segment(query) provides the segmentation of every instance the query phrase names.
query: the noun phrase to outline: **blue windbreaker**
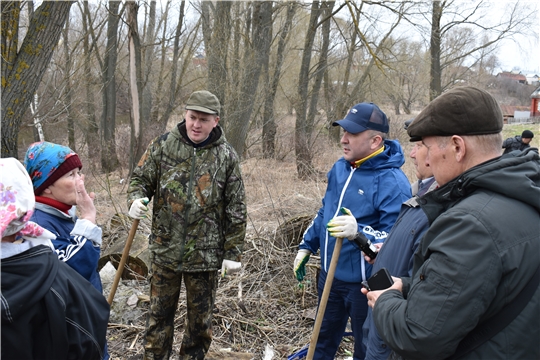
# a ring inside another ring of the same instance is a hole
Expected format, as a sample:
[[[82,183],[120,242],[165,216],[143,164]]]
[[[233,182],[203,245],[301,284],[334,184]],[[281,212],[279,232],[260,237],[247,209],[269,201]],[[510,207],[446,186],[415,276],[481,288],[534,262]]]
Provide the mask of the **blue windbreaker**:
[[[31,220],[55,234],[58,237],[52,241],[59,259],[66,263],[74,269],[94,286],[98,291],[102,292],[102,283],[97,268],[98,262],[100,255],[100,248],[102,233],[101,228],[87,220],[76,219],[51,206],[36,202],[36,208]],[[74,212],[76,208],[72,208],[70,212]]]
[[[356,168],[343,158],[338,160],[328,174],[328,183],[326,193],[322,201],[322,205],[313,221],[304,234],[303,239],[298,248],[316,253],[320,248],[321,266],[327,273],[335,244],[335,238],[329,235],[326,226],[329,221],[335,216],[342,215],[339,211],[342,206],[348,208],[356,218],[359,225],[359,231],[363,231],[373,242],[381,242],[391,229],[399,214],[402,203],[408,200],[411,196],[411,190],[409,182],[406,176],[400,168],[404,163],[404,156],[399,142],[395,140],[385,140],[385,148],[382,153],[369,159]],[[361,252],[353,243],[344,239],[335,275],[336,279],[347,282],[358,283],[368,278],[371,273],[371,266],[365,261]]]

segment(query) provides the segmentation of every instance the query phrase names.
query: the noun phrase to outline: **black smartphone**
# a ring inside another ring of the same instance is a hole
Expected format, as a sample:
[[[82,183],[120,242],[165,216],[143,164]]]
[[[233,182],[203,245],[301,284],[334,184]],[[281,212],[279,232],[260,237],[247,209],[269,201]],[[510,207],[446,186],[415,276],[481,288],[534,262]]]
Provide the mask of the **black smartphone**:
[[[391,286],[394,282],[390,274],[386,268],[382,268],[371,276],[367,281],[363,281],[362,284],[368,291],[381,290],[385,289]]]

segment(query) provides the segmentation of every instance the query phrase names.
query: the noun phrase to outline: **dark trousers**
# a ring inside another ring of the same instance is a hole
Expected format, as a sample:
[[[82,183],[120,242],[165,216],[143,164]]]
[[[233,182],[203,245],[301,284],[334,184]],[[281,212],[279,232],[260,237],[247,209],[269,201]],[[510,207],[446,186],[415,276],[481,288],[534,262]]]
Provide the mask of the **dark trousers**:
[[[150,279],[150,307],[147,317],[145,340],[144,346],[145,350],[144,359],[153,360],[169,359],[172,349],[174,330],[174,319],[178,303],[182,278],[183,278],[186,290],[187,312],[185,322],[185,328],[180,351],[180,359],[203,359],[208,351],[212,338],[212,313],[214,305],[218,280],[218,275],[216,271],[191,273],[183,272],[178,273],[173,270],[153,264]]]
[[[349,316],[351,320],[352,331],[355,339],[354,344],[354,360],[360,360],[365,358],[365,350],[362,343],[362,327],[367,315],[368,304],[366,296],[361,293],[361,283],[352,283],[344,282],[334,278],[325,311],[313,359],[320,360],[334,359],[336,353],[343,336]],[[324,289],[327,273],[321,270],[318,285],[319,302]]]

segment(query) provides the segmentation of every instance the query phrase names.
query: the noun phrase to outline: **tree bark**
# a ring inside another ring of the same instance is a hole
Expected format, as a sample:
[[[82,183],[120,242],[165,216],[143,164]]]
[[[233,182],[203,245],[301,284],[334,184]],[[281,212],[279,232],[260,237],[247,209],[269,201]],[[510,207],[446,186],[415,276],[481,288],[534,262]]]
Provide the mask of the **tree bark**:
[[[321,13],[326,20],[322,22],[321,30],[322,42],[319,59],[314,76],[314,82],[311,94],[310,105],[308,110],[307,121],[309,128],[308,130],[311,135],[314,129],[314,125],[318,112],[318,100],[323,78],[327,68],[328,52],[330,40],[330,32],[331,16],[335,1],[328,1],[321,4]],[[308,147],[312,148],[311,142]]]
[[[75,123],[73,111],[73,101],[71,81],[71,68],[72,62],[71,53],[69,49],[69,37],[70,21],[69,17],[67,18],[64,30],[63,39],[65,62],[64,73],[65,91],[65,95],[67,118],[68,142],[69,147],[74,151],[77,152],[75,140]]]
[[[117,61],[117,34],[118,30],[120,1],[109,1],[109,10],[107,32],[107,44],[106,53],[104,61],[104,68],[102,69],[103,77],[103,111],[101,123],[102,136],[101,137],[101,145],[102,149],[101,156],[101,160],[102,170],[108,173],[117,169],[119,165],[119,162],[116,151],[115,131],[116,125],[116,85],[115,76]]]
[[[83,63],[85,78],[85,93],[86,99],[85,120],[83,125],[85,140],[88,150],[88,155],[91,160],[89,166],[92,167],[97,164],[100,157],[100,148],[99,127],[96,118],[96,111],[94,91],[92,88],[92,83],[91,79],[93,74],[92,67],[91,58],[93,46],[91,46],[91,33],[92,35],[90,11],[87,0],[85,1],[81,9],[82,25],[84,33],[83,46],[84,59]]]
[[[246,43],[246,54],[244,62],[244,70],[237,98],[235,109],[230,110],[236,115],[228,121],[227,134],[227,139],[241,157],[243,153],[249,124],[255,101],[256,93],[259,82],[261,68],[264,61],[268,58],[271,40],[272,14],[272,2],[268,1],[254,2],[253,19],[253,37],[252,41]]]
[[[313,45],[317,28],[317,22],[320,12],[320,1],[314,0],[312,3],[309,23],[304,44],[298,84],[298,98],[295,105],[296,111],[295,134],[295,149],[297,173],[300,179],[306,179],[313,173],[312,154],[310,147],[311,135],[309,122],[307,118],[307,111],[308,93],[310,73],[310,67]]]
[[[2,49],[2,69],[1,124],[2,134],[1,157],[18,157],[18,135],[23,116],[28,109],[33,96],[39,85],[60,37],[65,22],[68,16],[73,1],[44,1],[36,10],[30,22],[29,28],[19,52],[15,54],[12,52],[17,51],[17,40],[14,36],[18,35],[18,18],[20,11],[20,5],[12,2],[2,2],[2,37],[1,44],[8,47]]]
[[[349,84],[351,77],[351,71],[354,61],[354,57],[357,47],[357,41],[358,33],[353,23],[352,25],[350,43],[348,47],[347,59],[344,71],[343,82],[335,86],[338,88],[336,99],[333,101],[327,101],[327,106],[331,111],[327,111],[329,132],[331,138],[334,142],[339,144],[340,140],[340,126],[332,126],[333,122],[340,119],[345,116],[347,109],[352,105],[348,103],[349,97],[348,92]],[[359,18],[361,12],[361,8],[359,8],[356,13],[356,17]],[[330,98],[328,88],[326,92],[328,94],[327,98]],[[329,83],[327,87],[331,87]]]
[[[440,25],[443,9],[439,0],[432,0],[432,22],[431,27],[430,50],[431,65],[430,68],[430,89],[429,93],[430,97],[430,101],[434,99],[441,94],[441,64],[440,60],[441,52],[441,30]]]
[[[227,53],[231,30],[231,11],[232,1],[217,1],[211,14],[211,7],[214,7],[211,1],[201,1],[203,35],[207,57],[208,73],[207,90],[217,96],[220,101],[221,107],[220,118],[226,122],[227,102],[226,94],[227,84]],[[222,120],[221,125],[226,128],[225,124]]]
[[[280,34],[276,57],[276,62],[273,73],[272,79],[266,94],[263,115],[263,128],[262,132],[263,144],[263,158],[275,158],[275,147],[277,128],[274,116],[274,103],[281,75],[281,71],[284,59],[284,53],[289,33],[297,6],[296,2],[291,2],[286,5],[287,9],[286,19]]]
[[[134,1],[127,1],[127,17],[129,50],[129,84],[131,99],[131,132],[130,161],[129,168],[131,173],[144,150],[142,150],[146,145],[141,144],[142,137],[141,133],[144,128],[142,119],[145,114],[141,102],[143,98],[143,78],[142,59],[140,39],[138,31],[138,24],[137,20],[138,12],[138,4]]]
[[[176,100],[180,91],[179,86],[180,85],[177,81],[177,78],[182,78],[182,76],[178,77],[178,65],[180,57],[180,37],[182,33],[182,28],[184,20],[185,1],[181,1],[180,5],[178,21],[175,34],[173,49],[171,76],[169,85],[168,96],[165,98],[167,102],[163,114],[158,123],[161,127],[159,129],[161,133],[164,129],[176,105]],[[189,60],[185,60],[183,69],[185,69]],[[192,55],[192,50],[187,54]],[[160,75],[160,81],[163,79]],[[180,74],[183,75],[184,71]],[[157,92],[161,94],[161,91]]]
[[[136,47],[134,49],[138,54],[141,62],[144,54],[144,75],[142,62],[139,66],[142,68],[136,73],[145,76],[138,81],[141,87],[140,110],[140,128],[143,129],[151,128],[153,120],[151,115],[153,106],[153,97],[152,88],[155,78],[152,71],[154,55],[155,53],[153,44],[156,42],[155,32],[156,20],[156,0],[150,1],[150,8],[147,26],[144,41],[144,47],[141,46],[140,39],[137,28],[135,28],[135,33],[129,32],[140,40],[133,39],[133,43]],[[143,154],[147,146],[154,137],[154,132],[145,130],[140,132],[140,137],[137,144],[134,160],[138,161]],[[136,18],[133,24],[137,24]]]
[[[82,9],[79,4],[79,7],[81,11],[82,25],[84,33],[83,44],[83,52],[84,58],[83,62],[84,74],[84,85],[86,101],[86,107],[83,125],[85,141],[88,148],[88,157],[93,160],[97,161],[100,157],[99,134],[99,128],[96,117],[96,111],[94,91],[92,89],[92,74],[93,74],[91,61],[92,49],[97,52],[97,50],[91,45],[92,27],[90,12],[87,1],[84,1]],[[90,162],[90,166],[93,166],[94,162]]]

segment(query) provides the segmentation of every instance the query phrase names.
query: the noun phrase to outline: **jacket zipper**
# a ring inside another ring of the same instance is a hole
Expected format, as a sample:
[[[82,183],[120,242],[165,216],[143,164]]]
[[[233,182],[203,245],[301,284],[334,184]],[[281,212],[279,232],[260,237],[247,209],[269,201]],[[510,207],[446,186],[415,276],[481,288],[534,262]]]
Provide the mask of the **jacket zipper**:
[[[185,204],[184,221],[184,235],[183,240],[181,243],[180,254],[179,261],[180,267],[179,271],[181,271],[183,266],[183,257],[186,243],[187,239],[188,227],[188,218],[190,211],[191,205],[191,198],[193,186],[194,178],[195,167],[196,157],[196,149],[197,148],[193,147],[192,163],[189,182],[188,187],[187,200]]]

